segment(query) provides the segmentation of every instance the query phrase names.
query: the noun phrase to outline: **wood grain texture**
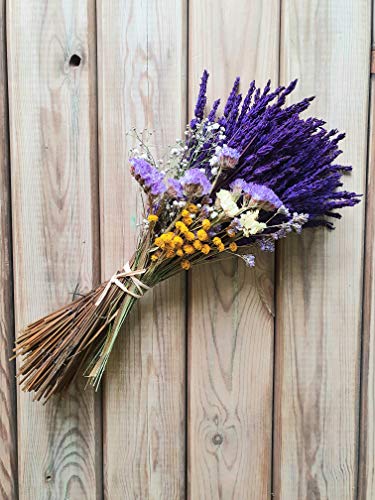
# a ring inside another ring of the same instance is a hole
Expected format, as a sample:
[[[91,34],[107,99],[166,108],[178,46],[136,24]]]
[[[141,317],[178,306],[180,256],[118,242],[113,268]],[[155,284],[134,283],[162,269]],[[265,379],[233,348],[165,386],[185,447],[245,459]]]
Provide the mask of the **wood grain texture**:
[[[36,0],[26,2],[14,0],[7,3],[7,45],[8,49],[12,200],[16,323],[17,329],[71,300],[74,291],[82,293],[89,290],[98,280],[98,210],[97,189],[95,17],[94,3],[90,1]],[[19,480],[20,499],[93,499],[101,497],[100,427],[99,401],[90,390],[83,392],[83,381],[79,381],[64,398],[53,399],[45,407],[33,402],[30,394],[18,393]],[[77,54],[81,59],[79,66],[69,65],[70,56]]]
[[[251,271],[233,258],[226,262],[199,268],[193,271],[189,288],[188,371],[188,496],[192,499],[212,499],[267,498],[270,494],[271,472],[273,330],[273,258],[259,255],[257,269]],[[213,77],[209,84],[209,101],[227,95],[237,74],[242,77],[242,91],[246,91],[248,83],[255,77],[262,86],[269,77],[277,84],[278,69],[279,1],[262,2],[257,0],[232,2],[207,0],[203,1],[193,0],[189,5],[189,109],[193,109],[201,73],[206,67]]]
[[[290,238],[282,244],[278,258],[277,293],[275,417],[274,438],[274,498],[290,500],[308,498],[356,499],[357,475],[359,384],[364,223],[364,202],[357,207],[345,211],[334,232],[308,230],[303,237]],[[304,0],[284,0],[282,4],[281,59],[281,83],[289,82],[293,78],[300,78],[300,84],[293,98],[315,94],[319,97],[311,107],[310,114],[321,116],[328,121],[328,126],[346,130],[348,138],[343,143],[344,155],[338,162],[354,165],[353,173],[345,178],[345,187],[363,194],[365,188],[370,37],[370,2],[366,0],[355,2]]]
[[[370,117],[368,133],[369,145],[367,176],[366,211],[365,238],[364,286],[363,309],[363,331],[362,354],[362,388],[360,442],[358,499],[363,500],[375,498],[375,372],[375,255],[374,251],[375,241],[375,112],[375,73],[374,69],[375,27],[375,18],[373,14],[371,65],[370,96],[369,111]],[[373,0],[372,7],[374,12],[375,4]]]
[[[129,173],[128,150],[133,141],[126,134],[132,127],[156,129],[159,133],[151,138],[151,144],[167,145],[180,136],[185,119],[186,93],[186,2],[182,0],[142,1],[117,0],[110,2],[102,1],[98,2],[99,110],[101,221],[101,243],[103,278],[109,278],[117,268],[132,256],[136,242],[136,226],[141,220],[142,204],[137,186]],[[185,443],[184,422],[185,408],[184,385],[185,361],[185,300],[184,277],[179,276],[146,294],[119,337],[107,370],[104,386],[104,471],[105,497],[109,499],[184,499],[184,477]]]
[[[5,28],[5,2],[0,0],[0,438],[0,497],[12,500],[17,498],[17,454],[16,431],[17,422],[15,381],[14,377],[15,373],[14,366],[9,363],[14,341],[13,301],[12,290],[13,286],[12,279],[11,232],[10,218],[11,214],[10,197],[10,176],[9,153],[7,85]]]

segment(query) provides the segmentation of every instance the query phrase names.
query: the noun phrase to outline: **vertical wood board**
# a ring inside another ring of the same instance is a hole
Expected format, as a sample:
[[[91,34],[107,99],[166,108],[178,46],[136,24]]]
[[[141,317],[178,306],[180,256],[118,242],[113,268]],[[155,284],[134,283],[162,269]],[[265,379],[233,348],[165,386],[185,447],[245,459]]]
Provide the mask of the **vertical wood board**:
[[[75,291],[81,293],[88,291],[98,281],[97,180],[95,53],[95,15],[93,2],[54,1],[16,1],[7,2],[7,47],[8,51],[12,203],[16,325],[17,329],[71,300]],[[64,397],[56,397],[44,406],[32,402],[32,395],[19,392],[18,401],[19,481],[21,499],[39,498],[101,498],[101,468],[99,451],[101,444],[99,401],[92,391],[83,391],[84,382],[80,380]],[[69,65],[70,58],[74,53],[81,58],[79,66]]]
[[[373,16],[372,39],[372,63],[370,79],[370,99],[369,108],[370,118],[368,131],[369,149],[367,176],[366,207],[365,242],[364,286],[363,309],[363,339],[362,348],[361,425],[359,464],[359,478],[358,499],[365,500],[375,497],[375,427],[374,423],[375,415],[375,283],[375,257],[374,253],[375,237],[375,182],[374,178],[375,166],[375,68],[374,63],[375,57],[375,31],[374,2],[372,2]]]
[[[230,259],[226,262],[201,266],[193,271],[189,287],[188,337],[188,498],[225,499],[247,498],[250,491],[253,498],[265,498],[270,495],[271,471],[273,333],[273,256],[257,255],[257,269],[249,270],[238,260]],[[200,77],[206,67],[211,75],[208,86],[209,102],[221,96],[223,102],[238,74],[242,79],[241,92],[246,93],[249,82],[255,78],[261,86],[271,77],[276,87],[278,74],[279,2],[243,1],[234,2],[192,0],[189,5],[189,108],[191,115],[194,108]]]
[[[353,209],[343,210],[343,221],[337,221],[337,228],[333,233],[319,229],[306,231],[303,237],[291,237],[281,245],[278,261],[277,294],[275,415],[274,434],[274,493],[276,498],[291,500],[303,498],[331,498],[350,499],[356,496],[357,476],[359,383],[364,225],[364,202]],[[292,100],[311,95],[318,96],[307,113],[327,119],[329,127],[347,131],[347,138],[342,144],[345,154],[336,161],[340,164],[354,165],[353,174],[344,177],[345,188],[361,193],[365,190],[369,56],[370,42],[370,6],[368,1],[350,2],[333,1],[329,2],[287,0],[282,2],[281,27],[281,84],[297,77],[300,82]]]
[[[142,220],[142,205],[138,186],[129,171],[128,155],[130,147],[137,144],[128,133],[135,126],[140,132],[144,127],[158,131],[150,137],[150,145],[156,145],[157,156],[161,156],[164,147],[180,136],[185,119],[186,89],[186,4],[184,0],[140,1],[119,0],[111,2],[98,1],[99,109],[101,223],[102,279],[109,277],[130,258],[135,249],[137,226]],[[184,495],[185,426],[185,337],[185,297],[184,276],[178,276],[146,294],[135,308],[119,336],[108,366],[104,384],[104,478],[106,499],[127,498],[183,499]]]
[[[10,179],[9,148],[7,94],[5,7],[5,2],[1,0],[0,5],[0,308],[0,437],[0,496],[12,500],[17,497],[17,444],[16,440],[17,422],[15,382],[14,376],[15,370],[14,364],[8,363],[12,353],[14,338],[13,303],[12,290],[13,286],[12,279],[11,232]]]

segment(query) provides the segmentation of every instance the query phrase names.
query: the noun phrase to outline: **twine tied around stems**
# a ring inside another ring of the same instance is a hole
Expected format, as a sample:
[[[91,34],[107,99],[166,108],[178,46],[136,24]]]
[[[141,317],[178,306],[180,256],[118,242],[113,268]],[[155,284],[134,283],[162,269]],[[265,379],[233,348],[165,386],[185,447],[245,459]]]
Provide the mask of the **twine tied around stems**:
[[[121,290],[137,299],[142,297],[144,290],[146,291],[150,289],[150,287],[144,284],[141,280],[136,277],[145,273],[147,269],[136,270],[132,271],[130,266],[129,261],[124,264],[123,270],[114,274],[107,283],[103,291],[96,302],[95,301],[95,306],[99,306],[107,294],[112,284],[118,286]],[[138,294],[130,290],[118,278],[130,278],[132,282],[135,286],[139,293]]]

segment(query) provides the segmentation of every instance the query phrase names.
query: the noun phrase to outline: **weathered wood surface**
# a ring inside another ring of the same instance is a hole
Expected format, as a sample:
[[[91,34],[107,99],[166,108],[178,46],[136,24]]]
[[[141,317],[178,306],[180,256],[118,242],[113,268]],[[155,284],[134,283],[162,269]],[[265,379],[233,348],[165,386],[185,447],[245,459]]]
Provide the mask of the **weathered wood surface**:
[[[14,366],[8,361],[12,353],[14,338],[12,280],[11,231],[10,180],[7,89],[6,52],[5,1],[0,1],[0,368],[0,497],[12,500],[16,498],[18,478],[17,469],[17,445],[16,438],[17,426],[16,399],[14,372]]]
[[[277,266],[278,272],[276,284],[277,299],[276,336],[274,458],[274,493],[276,498],[288,500],[308,498],[356,499],[358,455],[360,359],[361,349],[361,320],[364,236],[364,202],[353,209],[343,211],[343,222],[338,222],[335,232],[307,231],[302,238],[290,238],[281,245]],[[370,29],[370,1],[342,3],[338,0],[329,2],[286,0],[282,2],[281,49],[281,84],[298,77],[300,84],[294,98],[316,94],[318,98],[311,107],[311,113],[326,118],[329,127],[346,130],[348,137],[343,146],[345,154],[338,162],[354,165],[353,173],[344,180],[348,190],[365,193],[369,75]]]
[[[359,500],[365,500],[375,498],[375,254],[374,250],[375,240],[375,111],[375,17],[373,17],[370,91],[369,124],[368,134],[369,148],[366,201],[365,246],[364,280],[363,315],[362,369],[362,386],[361,393],[362,397],[361,406],[359,470],[359,481],[358,496]],[[373,0],[373,9],[375,4]]]
[[[257,270],[250,270],[237,260],[202,267],[193,271],[189,286],[188,377],[188,494],[191,499],[227,499],[250,498],[269,498],[271,485],[272,423],[273,314],[273,259],[264,255],[259,257]],[[242,76],[242,91],[246,92],[248,83],[255,78],[261,86],[271,77],[277,85],[278,71],[279,9],[277,1],[252,1],[250,9],[248,0],[233,3],[222,0],[214,2],[194,0],[189,4],[189,110],[194,109],[200,75],[205,67],[211,74],[208,96],[212,100],[228,94],[237,74]],[[239,55],[245,49],[246,56]]]
[[[139,1],[120,0],[111,2],[102,1],[98,2],[99,111],[102,278],[107,278],[131,257],[135,247],[137,223],[141,222],[142,208],[139,191],[129,172],[128,150],[135,142],[126,134],[132,127],[156,129],[159,133],[150,137],[150,144],[170,144],[181,135],[185,117],[186,93],[186,4],[185,0]],[[131,316],[127,325],[119,337],[107,370],[105,379],[103,408],[104,414],[104,477],[105,497],[109,499],[180,499],[184,498],[185,428],[185,299],[184,276],[179,276],[147,294]]]
[[[374,63],[370,56],[371,26],[371,0],[345,2],[310,0],[176,0],[81,0],[0,0],[0,499],[44,499],[251,499],[275,498],[286,500],[318,498],[370,500],[375,497],[375,419],[374,179]],[[128,151],[135,141],[126,133],[133,127],[158,130],[149,142],[167,146],[180,135],[194,104],[203,68],[210,71],[209,98],[224,97],[238,74],[243,78],[242,90],[254,77],[261,86],[270,77],[275,85],[300,77],[296,96],[318,95],[310,110],[328,120],[328,125],[347,131],[342,162],[354,165],[354,172],[344,180],[349,189],[367,193],[366,200],[353,210],[345,210],[335,232],[311,231],[282,243],[274,261],[271,255],[257,255],[257,268],[251,270],[232,260],[188,273],[188,295],[185,290],[186,275],[175,278],[146,295],[118,339],[100,394],[82,390],[83,381],[73,386],[66,399],[55,399],[43,407],[19,391],[16,396],[13,365],[7,363],[14,335],[14,308],[16,330],[108,277],[131,256],[142,208],[138,190],[128,171]],[[366,158],[370,154],[366,188]],[[68,64],[73,53],[80,57]]]
[[[12,201],[15,317],[17,329],[71,300],[74,292],[87,292],[98,279],[98,234],[96,99],[95,15],[93,2],[39,1],[13,1],[7,2],[7,46],[8,54]],[[18,465],[19,495],[21,499],[101,498],[101,442],[99,402],[91,390],[84,392],[82,380],[70,390],[66,398],[55,398],[45,406],[33,402],[29,394],[18,392],[18,440],[20,444]],[[79,66],[70,65],[69,60],[74,53],[82,59]]]

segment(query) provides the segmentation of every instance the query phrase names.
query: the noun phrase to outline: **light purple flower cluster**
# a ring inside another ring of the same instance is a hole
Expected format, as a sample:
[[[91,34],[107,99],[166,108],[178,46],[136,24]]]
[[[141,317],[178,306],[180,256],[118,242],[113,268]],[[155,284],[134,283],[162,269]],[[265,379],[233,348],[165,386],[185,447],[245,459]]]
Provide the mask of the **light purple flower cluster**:
[[[264,185],[257,184],[252,182],[247,182],[242,179],[236,179],[229,186],[234,193],[238,194],[243,193],[245,197],[250,199],[257,203],[257,205],[261,205],[261,208],[268,211],[277,210],[284,205],[282,202],[273,190]]]
[[[255,267],[255,256],[252,254],[247,254],[245,255],[241,255],[241,257],[244,261],[246,265],[246,266],[251,267]]]
[[[130,161],[131,167],[130,171],[135,178],[143,188],[145,192],[150,194],[151,196],[156,197],[162,195],[166,191],[166,187],[164,183],[164,178],[163,174],[158,171],[155,167],[142,158],[132,158],[128,161]]]
[[[187,170],[185,174],[181,177],[180,181],[183,189],[184,194],[188,197],[200,197],[209,194],[211,188],[211,184],[208,179],[204,172],[203,172],[197,168],[194,168]]]
[[[264,252],[274,252],[275,250],[275,243],[273,239],[265,238],[261,239],[260,238],[257,242],[260,249]]]
[[[167,179],[167,192],[171,199],[182,199],[184,195],[183,190],[181,183],[181,182],[176,179],[172,178],[168,178],[170,179]]]
[[[228,99],[221,117],[216,116],[218,107],[217,100],[209,114],[211,121],[216,120],[219,125],[225,129],[226,143],[228,147],[236,150],[240,155],[236,167],[230,170],[223,170],[215,185],[214,194],[221,189],[226,189],[236,180],[241,180],[270,188],[276,196],[275,201],[282,200],[286,208],[293,212],[308,214],[308,226],[323,226],[334,228],[333,224],[327,218],[341,218],[340,214],[334,210],[357,204],[360,200],[360,195],[340,189],[342,185],[342,174],[352,168],[333,163],[341,152],[337,144],[345,137],[336,130],[328,130],[324,128],[325,121],[315,118],[301,119],[300,114],[307,109],[313,98],[305,98],[301,102],[284,107],[287,96],[295,89],[297,81],[293,81],[286,87],[281,86],[272,92],[269,81],[262,91],[252,82],[243,101],[239,92],[239,78],[237,78]],[[205,70],[202,79],[196,109],[195,124],[203,118],[202,110],[206,103],[206,90],[208,75]],[[204,149],[196,161],[203,163],[205,150],[209,156],[210,145],[206,144]]]
[[[224,169],[231,169],[235,167],[240,157],[240,152],[233,148],[229,147],[226,145],[224,145],[220,153],[219,158],[219,165]]]
[[[239,179],[235,179],[229,186],[233,193],[237,194],[241,194],[244,190],[247,185],[246,181],[242,180],[244,179],[237,178]]]
[[[263,205],[262,208],[269,210],[278,210],[283,204],[282,202],[273,190],[264,185],[257,184],[252,182],[248,182],[243,189],[244,193],[248,196],[253,200]]]

